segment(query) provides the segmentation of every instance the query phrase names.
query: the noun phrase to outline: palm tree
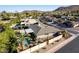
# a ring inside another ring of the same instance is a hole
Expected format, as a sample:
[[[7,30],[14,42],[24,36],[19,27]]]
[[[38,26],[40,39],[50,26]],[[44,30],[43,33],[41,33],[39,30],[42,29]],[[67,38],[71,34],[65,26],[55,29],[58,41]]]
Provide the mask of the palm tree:
[[[24,50],[24,34],[21,34],[21,37],[22,41],[21,39],[22,43],[22,50]]]

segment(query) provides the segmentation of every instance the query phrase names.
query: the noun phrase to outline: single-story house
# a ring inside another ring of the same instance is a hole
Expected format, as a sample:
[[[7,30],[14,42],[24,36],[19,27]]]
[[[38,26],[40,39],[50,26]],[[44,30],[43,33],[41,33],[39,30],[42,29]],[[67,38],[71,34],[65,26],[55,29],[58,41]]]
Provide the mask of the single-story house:
[[[16,29],[20,30],[21,29],[28,29],[29,28],[27,24],[26,26],[24,22],[20,22],[22,23],[14,24],[11,26],[10,27],[16,30]]]
[[[20,30],[20,33],[27,34],[34,32],[31,28],[27,29]]]
[[[71,21],[66,21],[60,24],[59,25],[59,26],[68,28],[72,27],[76,27],[79,26],[79,24],[77,22]]]
[[[57,19],[54,17],[46,16],[44,16],[39,19],[39,20],[44,23],[51,24],[53,24]]]
[[[39,22],[34,19],[21,19],[21,21],[26,23],[27,24],[35,24]]]
[[[33,30],[29,28],[30,29],[25,29],[25,31],[27,34],[35,31],[33,31]]]

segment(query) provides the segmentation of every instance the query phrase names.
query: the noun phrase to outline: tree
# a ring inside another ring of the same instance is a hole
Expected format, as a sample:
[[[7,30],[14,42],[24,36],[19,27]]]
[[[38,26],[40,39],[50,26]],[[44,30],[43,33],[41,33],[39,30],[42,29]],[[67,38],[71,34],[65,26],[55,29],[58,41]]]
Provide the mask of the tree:
[[[17,52],[17,40],[15,35],[13,31],[12,33],[11,30],[7,33],[9,38],[8,40],[7,47],[9,53],[13,53]]]
[[[18,52],[16,51],[17,45],[17,43],[15,33],[11,28],[9,28],[8,24],[4,24],[5,30],[4,32],[0,33],[0,52],[10,52],[8,53],[14,52]]]
[[[15,16],[19,19],[21,19],[21,17],[20,13],[17,12],[13,15]]]
[[[10,14],[5,11],[4,10],[1,14],[2,18],[2,20],[10,20]]]
[[[67,30],[65,30],[61,31],[61,32],[64,38],[68,38],[70,35]]]

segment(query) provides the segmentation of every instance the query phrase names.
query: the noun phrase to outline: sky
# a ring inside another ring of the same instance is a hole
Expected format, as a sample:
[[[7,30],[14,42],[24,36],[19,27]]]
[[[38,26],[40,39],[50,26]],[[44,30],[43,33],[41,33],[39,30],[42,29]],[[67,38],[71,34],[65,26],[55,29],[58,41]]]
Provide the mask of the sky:
[[[51,11],[57,9],[59,7],[61,7],[61,5],[0,5],[0,13],[2,11],[13,12],[17,11],[20,12],[18,11],[29,10],[36,10],[47,11]]]

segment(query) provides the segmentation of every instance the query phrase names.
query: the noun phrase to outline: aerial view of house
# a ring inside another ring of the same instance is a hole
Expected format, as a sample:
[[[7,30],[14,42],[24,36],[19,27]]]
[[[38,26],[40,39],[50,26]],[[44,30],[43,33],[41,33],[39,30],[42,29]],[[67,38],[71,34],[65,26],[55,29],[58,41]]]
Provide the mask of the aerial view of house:
[[[50,5],[48,6],[44,5],[46,6],[40,5],[42,6],[38,5],[34,6],[30,5],[30,6],[25,5],[19,6],[21,5],[17,5],[13,6],[14,5],[8,6],[6,4],[6,6],[1,5],[0,8],[1,9],[0,12],[0,53],[57,53],[72,52],[70,53],[75,52],[75,53],[78,52],[79,54],[79,45],[75,43],[73,43],[73,41],[79,43],[77,40],[79,39],[78,36],[79,38],[79,5],[72,5],[68,6],[58,5],[60,6],[56,5]],[[72,51],[69,50],[72,49]],[[69,44],[72,43],[74,44]],[[66,47],[68,46],[69,48]],[[75,46],[75,50],[74,48]]]

